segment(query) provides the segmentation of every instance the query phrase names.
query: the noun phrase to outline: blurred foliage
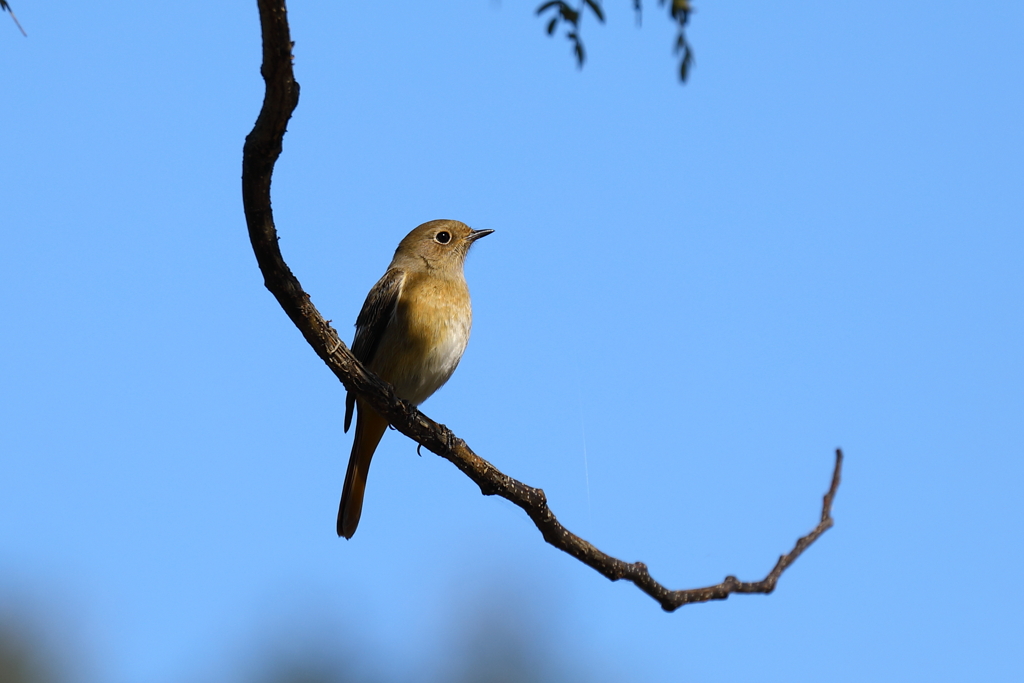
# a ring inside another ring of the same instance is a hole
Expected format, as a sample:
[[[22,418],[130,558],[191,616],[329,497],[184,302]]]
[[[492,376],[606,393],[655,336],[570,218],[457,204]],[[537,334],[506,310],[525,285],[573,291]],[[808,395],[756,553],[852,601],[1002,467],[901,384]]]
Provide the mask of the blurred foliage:
[[[440,683],[553,683],[561,681],[587,680],[588,676],[579,671],[580,664],[565,660],[556,652],[548,651],[543,633],[537,631],[537,625],[518,619],[508,620],[506,615],[495,613],[478,615],[464,625],[465,637],[459,639],[463,649],[450,663],[450,670],[442,672],[438,679]]]
[[[51,683],[55,681],[46,664],[44,649],[37,639],[32,637],[31,630],[26,624],[4,621],[0,626],[0,683]]]
[[[333,645],[320,634],[300,636],[298,642],[282,643],[289,651],[288,655],[272,654],[276,645],[261,649],[254,674],[242,683],[561,683],[565,681],[594,680],[594,672],[588,669],[589,663],[569,657],[555,647],[556,638],[548,631],[538,605],[524,613],[513,609],[482,609],[440,622],[438,647],[446,650],[438,670],[421,669],[413,676],[405,677],[384,673],[384,668],[394,662],[381,660],[379,648],[371,652],[365,648],[343,651],[338,647],[352,647],[352,636],[343,629],[333,634]],[[385,650],[400,651],[393,643]]]
[[[319,654],[314,654],[309,657],[292,661],[268,663],[265,671],[256,675],[254,683],[383,683],[379,679],[357,673],[349,670],[342,664],[330,657]]]
[[[418,643],[388,642],[368,643],[358,623],[337,621],[337,614],[327,610],[301,611],[291,619],[270,617],[264,637],[251,638],[244,650],[222,663],[219,671],[195,671],[186,680],[222,683],[561,683],[565,681],[607,681],[611,676],[595,668],[601,663],[567,650],[555,627],[557,604],[533,592],[497,589],[497,595],[474,592],[460,609],[457,598],[449,602],[453,611],[439,615]],[[97,680],[87,674],[95,670],[88,652],[73,646],[64,627],[67,618],[37,606],[26,606],[16,617],[9,613],[0,617],[0,683],[66,683],[70,681]],[[432,652],[430,662],[419,662],[409,654],[426,645]]]
[[[588,10],[602,24],[605,20],[601,0],[581,0],[575,8],[562,0],[550,0],[540,5],[535,12],[539,16],[547,14],[546,33],[552,37],[561,26],[565,26],[565,36],[571,43],[578,68],[582,68],[587,56],[580,35],[581,19]],[[668,6],[669,17],[677,27],[677,34],[674,47],[674,53],[680,56],[679,69],[679,77],[682,82],[686,81],[694,61],[693,50],[686,36],[685,29],[694,10],[689,0],[658,0],[660,6]],[[642,19],[642,0],[633,0],[633,6],[639,26]]]

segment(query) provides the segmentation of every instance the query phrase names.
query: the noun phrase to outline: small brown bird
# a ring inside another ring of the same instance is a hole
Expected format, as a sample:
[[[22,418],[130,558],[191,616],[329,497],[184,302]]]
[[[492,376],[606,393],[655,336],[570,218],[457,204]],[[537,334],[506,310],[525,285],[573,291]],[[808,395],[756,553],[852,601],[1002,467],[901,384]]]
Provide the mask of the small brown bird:
[[[472,318],[470,297],[463,270],[465,258],[473,242],[494,230],[474,230],[455,220],[434,220],[418,226],[401,241],[385,274],[370,291],[357,318],[352,352],[365,366],[394,387],[398,396],[416,405],[422,403],[449,379],[460,361],[469,340]],[[368,405],[349,391],[346,402],[345,431],[349,430],[354,407],[357,411],[355,435],[342,494],[337,522],[337,534],[351,539],[359,523],[368,469],[377,446],[389,423]]]

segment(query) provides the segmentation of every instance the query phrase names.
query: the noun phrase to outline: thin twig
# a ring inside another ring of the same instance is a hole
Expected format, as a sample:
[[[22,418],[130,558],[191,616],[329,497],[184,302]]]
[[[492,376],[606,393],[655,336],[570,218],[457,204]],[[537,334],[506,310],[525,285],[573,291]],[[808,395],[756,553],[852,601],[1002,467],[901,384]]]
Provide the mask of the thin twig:
[[[0,0],[0,9],[9,13],[17,27],[24,37],[28,37],[26,32],[20,23],[9,4],[6,0]]]

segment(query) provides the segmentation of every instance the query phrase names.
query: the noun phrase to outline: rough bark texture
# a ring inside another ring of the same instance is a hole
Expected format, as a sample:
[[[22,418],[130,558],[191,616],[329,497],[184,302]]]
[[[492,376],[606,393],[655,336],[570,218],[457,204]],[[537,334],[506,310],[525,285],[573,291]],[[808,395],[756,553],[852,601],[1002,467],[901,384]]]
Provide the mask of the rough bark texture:
[[[820,523],[787,554],[781,557],[768,575],[759,582],[742,582],[731,575],[715,586],[694,589],[670,590],[652,579],[644,562],[628,563],[606,554],[562,526],[549,508],[543,491],[526,485],[506,475],[472,451],[460,437],[396,396],[392,387],[365,369],[317,310],[281,256],[270,201],[271,174],[282,149],[282,142],[288,121],[298,102],[299,87],[293,76],[290,34],[284,0],[258,0],[262,31],[263,58],[262,73],[266,83],[265,101],[252,132],[247,136],[243,152],[242,197],[251,243],[266,285],[310,345],[347,388],[355,391],[391,422],[396,429],[438,455],[450,461],[478,485],[484,495],[499,495],[523,509],[541,532],[546,542],[574,557],[613,581],[626,579],[656,600],[668,612],[686,604],[723,599],[734,593],[771,593],[784,570],[832,524],[831,507],[840,479],[842,453],[837,450],[832,484],[825,496]]]

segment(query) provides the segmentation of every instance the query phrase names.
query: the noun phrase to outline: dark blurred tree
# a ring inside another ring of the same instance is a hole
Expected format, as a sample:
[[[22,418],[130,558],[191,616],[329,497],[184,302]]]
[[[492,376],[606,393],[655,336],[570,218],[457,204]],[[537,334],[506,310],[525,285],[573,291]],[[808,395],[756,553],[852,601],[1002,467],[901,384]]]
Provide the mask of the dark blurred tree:
[[[29,626],[12,622],[1,622],[0,627],[0,683],[54,683],[56,679],[45,663],[46,657],[42,647],[32,636]]]
[[[292,640],[296,635],[282,632],[280,644],[289,654],[269,652],[265,646],[259,655],[267,659],[257,663],[256,673],[247,679],[257,683],[559,683],[578,680],[593,681],[596,673],[589,667],[593,664],[552,645],[555,639],[540,616],[546,607],[537,604],[524,609],[523,598],[518,603],[519,610],[485,606],[470,614],[442,615],[436,627],[446,632],[445,619],[454,617],[449,634],[440,639],[438,646],[442,648],[440,670],[433,671],[424,667],[412,678],[404,679],[383,675],[378,648],[344,650],[347,639],[343,633],[336,634],[341,640],[332,644],[320,634],[300,636],[297,642]],[[395,656],[403,656],[399,648]]]
[[[589,680],[583,662],[572,662],[555,650],[545,647],[545,639],[535,624],[524,623],[520,615],[511,615],[496,610],[472,615],[463,626],[465,633],[456,641],[462,647],[450,665],[450,671],[444,673],[439,680],[448,683],[556,683],[569,680]]]
[[[268,670],[257,678],[256,683],[380,683],[380,679],[376,679],[355,675],[333,659],[322,654],[314,654],[313,656],[299,660],[273,663]]]

